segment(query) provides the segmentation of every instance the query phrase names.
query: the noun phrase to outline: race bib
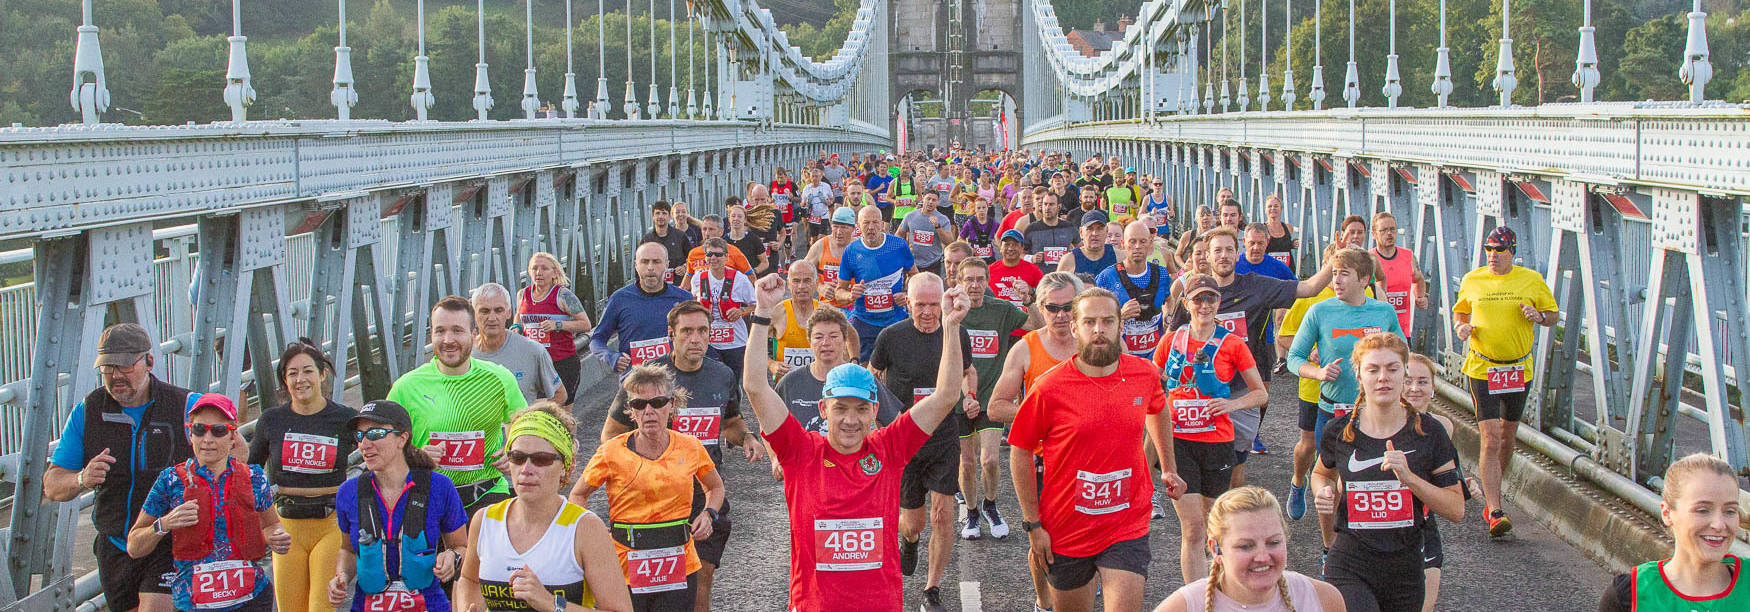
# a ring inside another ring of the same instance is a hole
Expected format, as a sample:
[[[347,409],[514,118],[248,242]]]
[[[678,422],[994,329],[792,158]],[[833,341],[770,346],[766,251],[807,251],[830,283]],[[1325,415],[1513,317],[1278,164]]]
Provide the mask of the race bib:
[[[480,430],[458,432],[431,432],[428,438],[431,444],[440,444],[444,447],[442,458],[437,462],[438,468],[462,472],[482,469],[485,464],[485,432]]]
[[[686,570],[686,549],[684,545],[666,548],[646,550],[632,550],[627,552],[627,563],[628,583],[632,594],[643,594],[687,589]]]
[[[632,365],[638,365],[658,359],[669,354],[671,348],[668,336],[629,342],[628,347]]]
[[[935,244],[937,236],[934,231],[918,230],[911,230],[911,242],[918,245],[931,246]]]
[[[1248,331],[1246,315],[1244,311],[1218,314],[1216,316],[1217,323],[1221,325],[1231,334],[1235,334],[1239,336],[1240,340],[1243,342],[1248,340]]]
[[[1397,480],[1345,482],[1348,525],[1349,529],[1386,529],[1414,526],[1412,496],[1411,491]]]
[[[857,519],[815,519],[814,527],[815,570],[820,571],[860,571],[881,569],[883,556],[883,523],[881,517]]]
[[[1267,254],[1267,256],[1276,260],[1286,266],[1291,266],[1291,253],[1287,252],[1272,252]]]
[[[996,330],[980,330],[966,329],[971,342],[971,356],[976,359],[987,359],[997,357],[999,344]]]
[[[365,595],[363,607],[365,612],[423,612],[427,609],[424,597],[421,592],[409,590],[403,581],[394,581],[383,592]]]
[[[1400,312],[1407,312],[1408,296],[1408,291],[1386,291],[1387,302]]]
[[[252,562],[244,560],[227,560],[194,565],[190,591],[191,601],[195,609],[213,609],[230,607],[251,599],[255,589],[256,569]]]
[[[1075,511],[1089,515],[1100,515],[1109,514],[1125,510],[1130,507],[1127,482],[1133,472],[1127,468],[1117,471],[1097,474],[1078,470],[1076,477],[1076,485],[1080,494],[1074,505]]]
[[[711,323],[708,341],[713,344],[729,343],[734,341],[735,335],[735,330],[731,323],[720,321],[715,321]]]
[[[1217,430],[1208,407],[1209,399],[1180,399],[1173,402],[1173,433],[1178,434],[1193,434],[1210,432]]]
[[[786,347],[782,356],[784,364],[792,368],[808,367],[815,359],[813,350],[808,347]]]
[[[1340,418],[1349,414],[1353,411],[1354,405],[1353,403],[1333,403],[1332,406],[1333,418]]]
[[[865,293],[863,300],[865,311],[873,313],[890,311],[893,307],[893,294],[890,292],[882,292],[878,293]]]
[[[1128,215],[1130,212],[1131,208],[1128,202],[1119,202],[1113,201],[1111,204],[1112,213],[1113,217],[1120,217]]]
[[[1126,320],[1123,325],[1122,336],[1127,354],[1145,354],[1152,353],[1160,342],[1160,317],[1158,315],[1147,321]]]
[[[913,404],[914,406],[925,398],[933,394],[935,390],[934,386],[929,388],[913,388]]]
[[[721,407],[687,407],[678,409],[673,420],[673,429],[677,432],[693,436],[703,444],[709,446],[719,444],[722,412]]]
[[[337,463],[338,445],[338,438],[299,433],[287,432],[282,439],[280,458],[283,471],[311,474],[326,474],[333,471]]]
[[[975,256],[982,258],[989,258],[993,257],[993,248],[987,245],[983,246],[974,245],[973,247]]]
[[[839,265],[822,265],[820,268],[820,274],[823,283],[836,283],[839,279]]]
[[[1510,366],[1495,366],[1487,368],[1488,393],[1492,395],[1518,393],[1526,390],[1524,365],[1512,365]]]
[[[1047,247],[1042,250],[1043,260],[1046,264],[1053,265],[1057,264],[1064,256],[1068,251],[1068,247]]]
[[[522,315],[520,319],[522,332],[525,337],[545,347],[549,346],[549,332],[540,328],[540,324],[548,318],[542,315]]]

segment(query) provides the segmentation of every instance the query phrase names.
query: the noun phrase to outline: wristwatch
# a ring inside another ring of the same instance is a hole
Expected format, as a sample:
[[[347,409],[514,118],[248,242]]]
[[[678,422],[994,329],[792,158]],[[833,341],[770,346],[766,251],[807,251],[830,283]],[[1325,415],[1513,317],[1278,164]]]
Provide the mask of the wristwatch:
[[[1034,530],[1039,529],[1042,525],[1040,522],[1023,520],[1021,524],[1025,533],[1029,533]]]
[[[564,612],[567,607],[567,602],[562,593],[555,593],[554,612]]]
[[[161,536],[169,535],[170,531],[162,528],[161,523],[161,519],[155,519],[152,524],[155,534]]]
[[[750,322],[757,325],[768,326],[772,324],[771,318],[749,313],[745,318]]]
[[[710,516],[713,522],[720,520],[720,514],[718,510],[711,508],[707,506],[705,510]]]

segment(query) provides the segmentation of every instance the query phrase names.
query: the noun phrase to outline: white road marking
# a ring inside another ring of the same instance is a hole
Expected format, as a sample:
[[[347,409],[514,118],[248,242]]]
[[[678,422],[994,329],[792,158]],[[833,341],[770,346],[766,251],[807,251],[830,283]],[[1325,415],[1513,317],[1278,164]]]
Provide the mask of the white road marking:
[[[982,595],[980,589],[980,583],[975,581],[961,581],[960,587],[961,610],[964,612],[982,612]]]

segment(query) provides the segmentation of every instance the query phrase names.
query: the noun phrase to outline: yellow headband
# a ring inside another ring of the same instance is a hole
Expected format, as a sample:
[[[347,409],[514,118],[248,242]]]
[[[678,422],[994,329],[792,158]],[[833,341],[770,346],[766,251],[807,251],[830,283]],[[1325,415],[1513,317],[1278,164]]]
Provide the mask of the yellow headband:
[[[547,441],[555,447],[563,459],[568,471],[571,467],[575,450],[572,436],[558,419],[552,415],[542,411],[531,411],[517,418],[510,426],[506,441],[507,445],[522,435],[531,435]]]

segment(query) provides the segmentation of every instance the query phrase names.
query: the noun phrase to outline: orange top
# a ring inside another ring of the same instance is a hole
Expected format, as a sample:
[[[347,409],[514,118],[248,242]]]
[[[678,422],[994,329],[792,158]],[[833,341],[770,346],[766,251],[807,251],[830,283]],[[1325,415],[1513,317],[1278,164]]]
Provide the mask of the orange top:
[[[751,265],[742,252],[735,245],[729,245],[727,267],[746,273],[751,271]],[[689,277],[705,267],[703,246],[695,247],[689,252],[687,262],[687,273]]]
[[[1031,388],[1033,381],[1050,369],[1062,362],[1051,355],[1044,345],[1043,328],[1028,332],[1023,338],[1029,353],[1029,363],[1024,379],[1024,387]]]
[[[693,481],[715,470],[714,464],[702,444],[693,436],[668,430],[669,444],[657,459],[649,459],[632,450],[628,442],[637,431],[621,434],[601,446],[585,468],[582,479],[590,486],[602,488],[608,493],[610,522],[616,523],[645,524],[691,519]],[[701,567],[693,542],[689,537],[686,543],[686,573],[691,574]],[[624,570],[627,565],[628,548],[616,541],[616,548]]]
[[[829,241],[822,248],[821,256],[819,264],[819,276],[822,289],[821,293],[829,298],[825,302],[840,308],[849,308],[852,304],[838,302],[836,298],[838,286],[840,264],[842,256],[842,252],[834,254]]]

